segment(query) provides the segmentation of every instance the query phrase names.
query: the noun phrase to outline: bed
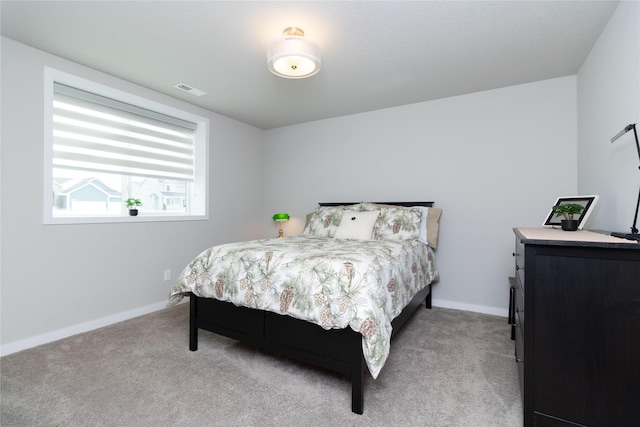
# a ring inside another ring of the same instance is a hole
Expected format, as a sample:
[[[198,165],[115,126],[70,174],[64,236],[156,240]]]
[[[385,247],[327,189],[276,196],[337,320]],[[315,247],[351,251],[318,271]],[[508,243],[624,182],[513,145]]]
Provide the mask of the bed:
[[[431,202],[360,203],[320,203],[318,208],[309,215],[302,235],[213,246],[202,252],[181,273],[171,291],[170,302],[175,303],[185,296],[190,298],[189,349],[196,352],[198,346],[198,330],[203,329],[288,357],[344,374],[351,379],[353,413],[362,414],[364,409],[364,376],[367,369],[375,379],[388,357],[391,337],[398,332],[420,305],[431,309],[431,285],[439,278],[434,257],[440,212]]]

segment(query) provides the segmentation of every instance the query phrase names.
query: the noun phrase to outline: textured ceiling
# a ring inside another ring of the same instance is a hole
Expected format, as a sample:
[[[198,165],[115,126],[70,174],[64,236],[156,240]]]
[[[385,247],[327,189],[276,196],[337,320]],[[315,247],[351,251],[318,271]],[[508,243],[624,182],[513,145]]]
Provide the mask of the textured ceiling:
[[[413,103],[569,75],[577,73],[618,3],[595,1],[152,1],[3,1],[1,5],[1,35],[264,129]],[[309,79],[295,80],[279,78],[269,72],[266,66],[267,44],[289,26],[303,27],[307,37],[320,43],[322,51],[322,70]],[[198,98],[172,87],[182,82],[205,91],[207,95]]]

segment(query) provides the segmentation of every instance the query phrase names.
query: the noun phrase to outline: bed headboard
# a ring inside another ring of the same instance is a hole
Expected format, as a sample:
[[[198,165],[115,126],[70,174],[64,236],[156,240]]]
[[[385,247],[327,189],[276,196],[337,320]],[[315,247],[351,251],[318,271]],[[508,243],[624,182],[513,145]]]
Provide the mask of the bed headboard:
[[[434,203],[432,200],[427,202],[373,202],[371,203],[379,204],[392,205],[409,207],[414,206],[433,207]],[[321,206],[332,206],[351,205],[356,204],[361,202],[322,202],[318,204]]]

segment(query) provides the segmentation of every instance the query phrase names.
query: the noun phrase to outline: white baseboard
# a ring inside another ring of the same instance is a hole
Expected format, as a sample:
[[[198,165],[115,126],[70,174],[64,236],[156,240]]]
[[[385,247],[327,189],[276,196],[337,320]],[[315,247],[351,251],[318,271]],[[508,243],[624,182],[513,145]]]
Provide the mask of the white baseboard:
[[[165,301],[99,319],[37,336],[23,340],[7,344],[0,346],[0,356],[5,356],[20,351],[31,348],[81,333],[93,330],[116,323],[136,317],[163,309],[167,307],[167,302]],[[448,308],[466,311],[476,312],[504,317],[508,317],[508,310],[492,307],[467,304],[451,301],[437,299],[433,299],[432,305],[436,307]],[[183,299],[182,303],[188,302],[188,299]]]
[[[163,309],[167,307],[167,302],[165,301],[102,318],[81,324],[62,329],[0,346],[0,356],[3,356],[51,342],[77,334],[93,330],[136,317]]]
[[[451,301],[436,299],[432,299],[432,305],[436,307],[448,308],[466,311],[476,312],[486,314],[494,315],[504,317],[508,317],[508,309],[504,309],[500,308],[467,304]]]

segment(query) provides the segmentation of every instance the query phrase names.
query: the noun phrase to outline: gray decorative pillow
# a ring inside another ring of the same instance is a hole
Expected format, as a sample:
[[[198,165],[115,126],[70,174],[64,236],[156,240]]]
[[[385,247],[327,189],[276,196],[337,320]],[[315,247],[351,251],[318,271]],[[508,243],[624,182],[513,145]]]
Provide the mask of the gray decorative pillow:
[[[428,244],[434,249],[438,248],[437,247],[439,231],[439,223],[442,212],[442,209],[432,207],[428,208],[427,217],[427,226],[426,224],[427,232],[427,238]]]

